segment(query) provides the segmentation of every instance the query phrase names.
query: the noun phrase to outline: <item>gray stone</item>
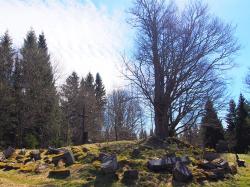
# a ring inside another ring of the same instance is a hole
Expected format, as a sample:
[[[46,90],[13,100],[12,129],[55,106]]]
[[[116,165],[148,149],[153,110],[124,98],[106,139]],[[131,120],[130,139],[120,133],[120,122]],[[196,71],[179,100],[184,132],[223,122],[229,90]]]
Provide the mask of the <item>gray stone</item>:
[[[6,159],[7,159],[13,155],[15,151],[15,149],[9,146],[8,148],[3,151],[3,155],[4,154]]]
[[[62,179],[66,178],[70,176],[70,170],[54,170],[50,171],[48,176],[49,178]]]
[[[64,160],[65,164],[68,165],[72,165],[75,161],[75,160],[74,156],[72,152],[68,150],[68,151],[61,155],[56,156],[52,158],[52,161],[56,167],[57,165],[60,160]]]
[[[139,174],[138,170],[128,170],[124,172],[123,179],[126,180],[137,180],[139,175]]]
[[[238,167],[247,167],[245,165],[245,161],[238,158],[240,157],[236,154],[236,160]]]
[[[98,157],[98,160],[102,162],[103,162],[107,159],[109,159],[107,158],[111,156],[112,155],[105,153],[101,152]]]
[[[131,156],[135,158],[139,156],[141,152],[140,151],[138,148],[136,148],[132,151]]]
[[[33,150],[32,152],[31,150],[30,157],[36,161],[39,160],[41,160],[41,154],[39,150]]]
[[[22,148],[19,153],[19,155],[25,155],[26,153],[26,152],[25,148]]]
[[[220,158],[213,160],[212,163],[213,164],[216,166],[224,169],[227,170],[229,169],[229,165],[228,162]]]
[[[4,153],[0,152],[0,162],[2,162],[6,160]]]
[[[110,173],[114,173],[118,168],[118,164],[116,155],[112,155],[108,157],[107,157],[104,159],[102,164],[101,165],[101,170],[106,174]]]
[[[191,163],[191,161],[189,157],[187,156],[182,156],[184,157],[180,157],[180,162],[184,163],[182,164],[187,164],[187,165]]]
[[[156,172],[158,172],[162,171],[167,170],[167,167],[165,163],[165,159],[156,159],[154,160],[149,160],[147,165],[149,170]]]
[[[47,153],[48,154],[62,154],[66,152],[68,151],[65,149],[59,149],[51,147],[49,147]]]
[[[207,170],[216,169],[217,167],[215,164],[210,162],[206,160],[202,160],[199,164],[198,162],[198,166],[203,169]]]
[[[173,170],[173,178],[175,181],[182,182],[187,182],[192,180],[193,176],[190,170],[182,163],[178,161],[178,163],[177,161]]]

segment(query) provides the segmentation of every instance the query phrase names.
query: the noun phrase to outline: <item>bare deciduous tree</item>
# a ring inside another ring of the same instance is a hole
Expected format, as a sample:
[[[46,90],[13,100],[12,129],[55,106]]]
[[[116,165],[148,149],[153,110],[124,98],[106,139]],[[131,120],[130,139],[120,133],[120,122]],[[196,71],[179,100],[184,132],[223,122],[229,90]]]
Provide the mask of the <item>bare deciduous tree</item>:
[[[106,135],[108,136],[107,139],[123,140],[128,139],[134,139],[143,127],[143,112],[138,99],[137,99],[131,95],[128,91],[124,90],[115,90],[110,94],[108,95],[107,102],[105,120],[105,127]]]
[[[136,51],[133,60],[124,60],[126,69],[124,73],[127,78],[137,85],[141,94],[154,106],[155,120],[155,132],[158,137],[165,138],[183,130],[189,124],[191,124],[199,118],[202,108],[208,97],[213,101],[221,98],[225,89],[221,71],[231,67],[231,58],[240,48],[234,36],[234,29],[231,25],[225,24],[217,18],[210,15],[207,7],[198,1],[191,3],[180,12],[174,3],[166,4],[166,0],[135,0],[134,7],[130,10],[131,16],[130,23],[137,29],[136,46]]]

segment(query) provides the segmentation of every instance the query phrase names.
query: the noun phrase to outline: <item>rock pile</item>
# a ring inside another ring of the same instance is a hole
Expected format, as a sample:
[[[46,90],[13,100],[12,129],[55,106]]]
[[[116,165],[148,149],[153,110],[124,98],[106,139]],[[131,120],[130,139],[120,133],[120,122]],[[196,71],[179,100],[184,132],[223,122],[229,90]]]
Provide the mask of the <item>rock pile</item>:
[[[181,182],[183,182],[188,181],[192,179],[192,174],[190,170],[186,167],[186,164],[190,164],[190,160],[189,157],[186,156],[182,157],[176,157],[176,155],[174,154],[169,154],[164,157],[160,159],[150,160],[148,162],[148,169],[152,171],[157,172],[165,171],[172,172],[174,180]]]

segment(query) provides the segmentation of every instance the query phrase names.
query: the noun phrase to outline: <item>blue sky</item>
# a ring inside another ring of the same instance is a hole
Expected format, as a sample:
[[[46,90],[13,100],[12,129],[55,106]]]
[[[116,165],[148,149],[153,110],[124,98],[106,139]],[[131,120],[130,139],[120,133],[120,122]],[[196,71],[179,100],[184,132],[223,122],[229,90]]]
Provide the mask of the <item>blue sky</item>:
[[[77,71],[77,73],[84,76],[89,71],[94,73],[100,72],[109,91],[110,90],[121,86],[122,80],[119,71],[120,54],[128,48],[131,35],[130,29],[125,20],[126,14],[125,12],[131,5],[132,0],[7,0],[0,0],[0,34],[8,30],[11,35],[16,46],[20,47],[27,31],[32,27],[37,33],[44,32],[47,38],[48,45],[55,64],[59,64],[61,79],[62,83],[66,76],[73,71]],[[250,0],[204,0],[209,6],[212,13],[226,22],[237,26],[236,35],[242,48],[235,60],[236,67],[228,72],[228,77],[231,78],[228,87],[232,98],[237,99],[240,92],[247,93],[244,83],[244,79],[247,70],[250,65],[249,59],[250,55],[250,13],[249,9],[250,5]],[[184,6],[189,0],[175,0],[179,6]]]

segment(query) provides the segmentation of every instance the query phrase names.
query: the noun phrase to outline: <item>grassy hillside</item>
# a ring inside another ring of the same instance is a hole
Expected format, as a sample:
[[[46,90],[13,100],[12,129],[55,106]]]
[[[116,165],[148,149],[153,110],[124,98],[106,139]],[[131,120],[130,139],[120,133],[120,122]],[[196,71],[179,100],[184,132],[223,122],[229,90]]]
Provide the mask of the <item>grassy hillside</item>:
[[[0,168],[7,164],[17,166],[16,168],[8,171],[0,170],[0,186],[174,186],[172,185],[179,186],[184,184],[177,184],[172,182],[172,176],[170,173],[166,172],[157,173],[151,172],[147,169],[147,161],[150,159],[159,158],[168,153],[176,153],[177,156],[186,155],[191,158],[192,162],[189,166],[189,169],[194,173],[194,181],[187,186],[201,186],[197,181],[200,175],[195,166],[198,158],[202,156],[202,150],[184,143],[179,142],[174,139],[169,142],[159,142],[154,140],[145,142],[127,141],[115,142],[77,146],[70,147],[76,159],[76,163],[68,167],[66,167],[62,164],[56,167],[52,164],[48,164],[48,168],[38,173],[37,169],[46,159],[50,159],[55,155],[46,155],[46,150],[42,150],[42,161],[30,162],[25,165],[16,162],[19,160],[19,162],[24,161],[29,154],[30,150],[23,157],[17,154],[13,155],[8,161],[7,163],[0,163]],[[250,167],[249,165],[245,168],[238,168],[238,174],[233,177],[229,175],[226,180],[217,182],[209,182],[205,181],[203,185],[210,186],[250,186]],[[101,162],[94,159],[98,156],[100,152],[111,153],[117,154],[119,165],[119,169],[116,173],[116,176],[112,175],[105,175],[100,171]],[[123,181],[123,172],[128,169],[135,169],[139,171],[139,179],[133,184]],[[68,168],[71,172],[71,176],[65,179],[56,179],[48,178],[48,174],[50,170],[63,170]],[[235,158],[233,154],[223,154],[222,156],[230,162],[235,163]],[[140,155],[136,158],[131,155],[132,151],[136,148],[140,149]],[[250,163],[250,155],[239,155],[241,159],[245,159],[247,163]]]

